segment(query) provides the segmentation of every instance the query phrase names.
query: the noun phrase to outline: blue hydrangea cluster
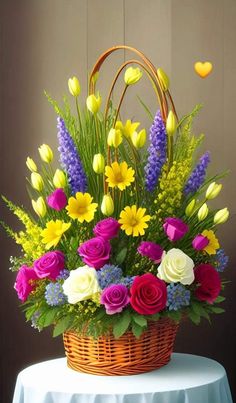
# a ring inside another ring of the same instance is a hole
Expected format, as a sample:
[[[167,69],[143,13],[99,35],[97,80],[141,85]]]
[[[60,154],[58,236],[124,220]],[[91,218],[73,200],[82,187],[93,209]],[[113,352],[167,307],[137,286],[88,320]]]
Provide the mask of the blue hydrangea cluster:
[[[50,283],[46,286],[45,297],[47,304],[51,306],[56,306],[61,305],[67,302],[66,296],[64,295],[62,285],[58,282],[54,282],[56,283]]]
[[[152,192],[155,188],[163,166],[166,160],[167,136],[165,126],[162,119],[160,111],[158,111],[154,119],[154,121],[151,127],[149,136],[150,144],[148,150],[148,161],[145,167],[145,186],[148,191]]]
[[[229,257],[225,255],[225,253],[223,249],[218,249],[216,253],[216,270],[219,272],[223,272],[227,265],[228,265]]]
[[[63,269],[63,271],[62,269],[56,279],[57,280],[66,280],[69,276],[69,272],[70,274],[69,270],[65,269]]]
[[[105,264],[98,272],[97,270],[98,281],[101,289],[103,289],[107,287],[112,284],[116,284],[121,282],[122,274],[122,269],[117,266],[113,265]]]
[[[120,283],[121,284],[125,285],[127,288],[131,288],[131,287],[136,276],[125,276],[127,277],[122,277]]]
[[[177,284],[173,283],[172,283],[167,286],[167,305],[169,310],[177,310],[184,306],[188,306],[190,302],[190,291],[185,288],[184,286],[178,283]]]
[[[67,173],[68,177],[68,181],[71,188],[73,194],[80,192],[84,193],[87,188],[87,179],[79,156],[74,142],[72,138],[67,130],[63,119],[59,117],[57,121],[58,121],[58,135],[59,147],[58,149],[60,153],[60,162],[62,167]]]
[[[206,173],[207,168],[210,162],[210,152],[205,152],[207,153],[203,154],[195,168],[192,172],[189,178],[186,183],[184,190],[185,195],[188,195],[196,192],[200,187],[203,183],[205,179]]]

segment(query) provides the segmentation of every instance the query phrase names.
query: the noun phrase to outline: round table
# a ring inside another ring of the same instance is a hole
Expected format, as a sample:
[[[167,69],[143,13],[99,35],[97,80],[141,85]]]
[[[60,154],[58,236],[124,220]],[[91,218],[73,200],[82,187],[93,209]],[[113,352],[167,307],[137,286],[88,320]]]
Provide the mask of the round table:
[[[77,372],[67,367],[66,358],[61,358],[43,362],[30,366],[19,373],[14,394],[13,403],[191,403],[232,403],[232,399],[225,369],[216,361],[203,357],[186,354],[174,353],[169,364],[157,370],[144,374],[128,376],[104,376],[90,375]]]

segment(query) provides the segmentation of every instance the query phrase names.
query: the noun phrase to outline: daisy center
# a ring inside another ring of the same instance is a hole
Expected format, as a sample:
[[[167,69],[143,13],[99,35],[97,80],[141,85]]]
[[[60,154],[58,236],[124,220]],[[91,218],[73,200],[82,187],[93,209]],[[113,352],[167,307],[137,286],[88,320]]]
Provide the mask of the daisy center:
[[[118,172],[118,174],[117,172],[115,177],[117,182],[123,182],[123,178],[124,179],[121,173],[122,172]]]

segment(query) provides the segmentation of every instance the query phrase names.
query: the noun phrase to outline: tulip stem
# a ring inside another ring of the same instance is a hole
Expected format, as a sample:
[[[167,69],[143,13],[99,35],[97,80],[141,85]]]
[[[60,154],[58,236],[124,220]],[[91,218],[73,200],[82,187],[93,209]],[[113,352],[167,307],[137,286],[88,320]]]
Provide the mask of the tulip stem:
[[[116,113],[115,118],[113,124],[114,129],[115,127],[115,125],[118,118],[121,106],[125,95],[128,88],[128,85],[125,85],[125,86],[120,99]]]
[[[80,129],[82,132],[82,127],[81,116],[78,102],[78,98],[76,97],[75,96],[76,106],[78,117]]]
[[[168,152],[167,150],[168,154],[168,171],[170,171],[170,169],[173,163],[173,135],[168,135]]]

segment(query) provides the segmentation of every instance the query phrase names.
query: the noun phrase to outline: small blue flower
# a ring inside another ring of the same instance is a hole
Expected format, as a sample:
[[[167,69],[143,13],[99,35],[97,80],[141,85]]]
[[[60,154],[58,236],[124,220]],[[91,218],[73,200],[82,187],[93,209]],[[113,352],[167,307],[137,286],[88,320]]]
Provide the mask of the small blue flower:
[[[135,276],[125,276],[127,277],[122,277],[120,283],[121,284],[125,285],[127,288],[131,288],[132,285],[134,280],[137,277]]]
[[[56,283],[50,283],[46,286],[45,297],[47,304],[51,306],[55,306],[62,305],[67,302],[67,299],[63,292],[63,290],[62,285],[58,282],[54,282]]]
[[[216,270],[219,272],[223,272],[227,265],[228,265],[229,257],[225,255],[225,253],[223,249],[218,249],[216,253]]]
[[[70,270],[64,269],[60,271],[58,276],[57,276],[56,280],[66,280],[69,276],[70,272],[68,271]]]
[[[101,289],[103,289],[107,287],[112,284],[115,284],[120,283],[122,276],[122,269],[117,266],[113,265],[106,264],[99,270],[97,272],[98,281]]]
[[[41,332],[43,328],[39,326],[37,322],[40,316],[40,312],[38,311],[37,311],[32,315],[31,320],[31,327],[32,327],[40,332],[40,330]]]
[[[180,284],[176,284],[172,283],[167,286],[167,305],[169,310],[177,310],[184,306],[188,306],[190,302],[190,291]]]

